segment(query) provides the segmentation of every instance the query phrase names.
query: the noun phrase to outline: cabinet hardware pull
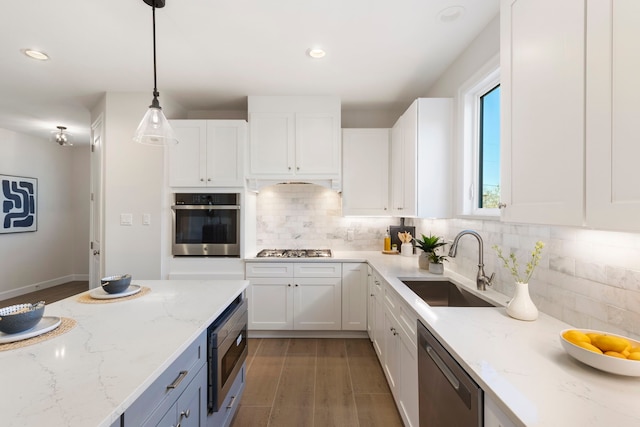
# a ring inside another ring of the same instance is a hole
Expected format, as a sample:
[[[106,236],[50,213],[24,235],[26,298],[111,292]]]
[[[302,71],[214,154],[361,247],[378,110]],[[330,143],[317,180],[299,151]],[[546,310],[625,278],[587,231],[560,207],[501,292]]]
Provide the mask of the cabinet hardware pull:
[[[372,297],[374,297],[376,295],[372,293],[372,294],[369,295]]]
[[[293,285],[289,284],[286,286],[290,287]]]
[[[227,409],[231,409],[233,407],[235,400],[236,396],[232,396],[228,405],[226,408]]]
[[[506,208],[507,206],[507,204],[505,203],[500,202],[499,204],[498,202],[498,208],[501,209]]]
[[[301,167],[296,167],[296,171],[297,169],[299,172],[300,168]]]
[[[177,388],[181,382],[182,382],[188,373],[188,371],[180,371],[180,372],[177,378],[169,385],[165,388],[168,390]]]
[[[99,255],[100,255],[100,251],[98,250],[94,250],[93,253],[94,256]]]
[[[189,418],[190,414],[190,409],[185,410],[187,411],[181,411],[180,415],[180,419],[185,418]]]
[[[295,283],[295,287],[298,287],[300,285],[296,284]]]
[[[204,178],[200,178],[200,181],[203,182],[204,182]]]

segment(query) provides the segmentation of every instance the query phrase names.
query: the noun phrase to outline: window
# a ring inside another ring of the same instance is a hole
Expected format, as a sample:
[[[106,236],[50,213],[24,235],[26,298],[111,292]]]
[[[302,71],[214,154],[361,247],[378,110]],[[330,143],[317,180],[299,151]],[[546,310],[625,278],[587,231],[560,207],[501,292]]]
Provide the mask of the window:
[[[484,66],[459,89],[458,96],[458,116],[462,118],[459,122],[459,131],[462,154],[459,171],[462,178],[459,189],[461,195],[459,213],[463,215],[491,217],[499,217],[500,187],[500,89],[499,58],[495,57]]]
[[[480,117],[479,121],[478,148],[478,168],[479,172],[478,181],[478,188],[481,192],[481,197],[477,197],[478,209],[489,208],[497,208],[500,200],[500,86],[498,85],[479,97],[479,113]]]

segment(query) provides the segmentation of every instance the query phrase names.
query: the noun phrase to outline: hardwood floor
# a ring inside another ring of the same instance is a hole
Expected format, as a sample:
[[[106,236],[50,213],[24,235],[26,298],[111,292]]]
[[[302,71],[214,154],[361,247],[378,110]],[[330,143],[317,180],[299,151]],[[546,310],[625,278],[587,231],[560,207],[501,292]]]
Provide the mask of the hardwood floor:
[[[235,418],[231,427],[387,427],[402,426],[401,419],[372,345],[367,339],[249,339],[249,353],[247,361],[247,385]]]
[[[89,289],[88,281],[73,281],[67,283],[36,291],[30,293],[0,301],[0,307],[4,307],[17,304],[37,302],[43,300],[48,304],[58,301],[85,291]]]

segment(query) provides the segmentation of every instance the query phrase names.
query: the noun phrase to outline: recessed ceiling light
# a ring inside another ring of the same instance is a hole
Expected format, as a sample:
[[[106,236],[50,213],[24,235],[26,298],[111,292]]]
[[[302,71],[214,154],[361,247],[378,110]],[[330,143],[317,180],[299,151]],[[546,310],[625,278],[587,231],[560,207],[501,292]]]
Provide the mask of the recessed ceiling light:
[[[465,8],[461,6],[452,6],[442,10],[438,13],[437,18],[440,22],[445,23],[449,23],[455,21],[465,13]]]
[[[39,51],[31,49],[22,49],[21,51],[27,56],[33,59],[45,61],[50,59],[48,55],[46,53]]]
[[[318,59],[323,58],[326,54],[326,53],[323,49],[319,48],[311,48],[307,50],[307,55],[311,57],[311,58]]]

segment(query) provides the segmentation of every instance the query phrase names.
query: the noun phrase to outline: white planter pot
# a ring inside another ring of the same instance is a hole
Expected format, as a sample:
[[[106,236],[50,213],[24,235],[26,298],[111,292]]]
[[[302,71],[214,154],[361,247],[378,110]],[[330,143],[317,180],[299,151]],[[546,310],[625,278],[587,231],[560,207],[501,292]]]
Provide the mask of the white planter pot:
[[[444,264],[442,263],[434,263],[430,262],[429,265],[429,272],[435,274],[443,274],[444,270]]]
[[[518,320],[531,321],[536,320],[538,316],[538,310],[530,297],[527,283],[516,282],[515,295],[508,304],[506,310],[508,315]]]

